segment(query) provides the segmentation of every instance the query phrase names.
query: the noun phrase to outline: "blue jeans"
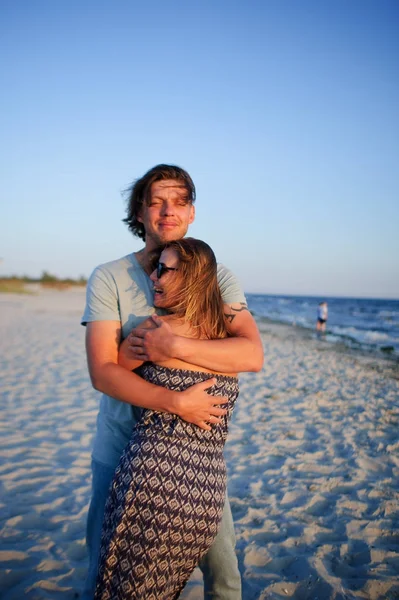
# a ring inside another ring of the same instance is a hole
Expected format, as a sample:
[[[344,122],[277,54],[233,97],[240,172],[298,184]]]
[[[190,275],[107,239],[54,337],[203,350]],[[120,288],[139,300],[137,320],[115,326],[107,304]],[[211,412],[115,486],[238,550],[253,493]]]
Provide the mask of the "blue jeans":
[[[218,534],[212,546],[199,565],[203,573],[204,579],[204,599],[209,600],[241,600],[241,582],[235,550],[235,541],[234,528],[229,501],[227,496],[222,520]],[[113,468],[93,460],[92,465],[92,497],[88,514],[86,534],[86,539],[89,557],[89,568],[81,600],[93,600],[95,588],[101,539],[102,524],[107,496],[114,473]]]

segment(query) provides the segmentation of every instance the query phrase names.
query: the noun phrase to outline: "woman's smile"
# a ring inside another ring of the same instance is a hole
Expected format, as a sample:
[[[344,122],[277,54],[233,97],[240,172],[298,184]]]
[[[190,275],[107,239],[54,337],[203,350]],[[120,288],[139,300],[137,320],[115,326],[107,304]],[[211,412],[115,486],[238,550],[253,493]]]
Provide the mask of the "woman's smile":
[[[150,278],[153,283],[154,299],[154,304],[156,307],[169,308],[172,306],[173,293],[169,292],[175,288],[175,273],[178,269],[178,256],[175,250],[167,247],[161,254],[158,265],[151,274]]]

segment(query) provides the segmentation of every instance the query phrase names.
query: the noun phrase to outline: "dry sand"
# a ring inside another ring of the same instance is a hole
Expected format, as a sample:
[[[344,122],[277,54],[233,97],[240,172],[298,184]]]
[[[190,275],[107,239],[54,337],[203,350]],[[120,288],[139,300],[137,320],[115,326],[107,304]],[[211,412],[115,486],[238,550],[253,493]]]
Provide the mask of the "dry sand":
[[[236,526],[238,562],[243,577],[243,600],[295,598],[302,600],[375,599],[386,600],[399,598],[399,387],[397,365],[343,352],[325,342],[303,335],[293,328],[269,324],[263,333],[266,360],[262,373],[241,375],[241,392],[226,451],[229,474],[229,494]],[[85,521],[90,493],[90,453],[99,395],[90,387],[84,355],[84,329],[79,322],[84,303],[83,289],[63,292],[45,291],[30,296],[0,295],[0,366],[2,413],[0,436],[1,479],[0,522],[0,598],[6,600],[78,599],[87,564],[84,540]],[[181,598],[187,600],[202,599],[201,574],[197,568]]]

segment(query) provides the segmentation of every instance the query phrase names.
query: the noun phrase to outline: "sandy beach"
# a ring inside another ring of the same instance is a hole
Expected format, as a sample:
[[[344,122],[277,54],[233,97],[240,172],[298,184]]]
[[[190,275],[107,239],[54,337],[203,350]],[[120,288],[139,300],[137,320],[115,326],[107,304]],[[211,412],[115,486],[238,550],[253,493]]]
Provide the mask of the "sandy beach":
[[[244,600],[295,598],[299,600],[399,599],[399,385],[398,364],[347,351],[291,327],[271,323],[262,325],[266,364],[260,373],[240,376],[241,391],[225,453],[229,472],[229,494],[236,528],[238,560],[242,576]],[[79,324],[84,304],[84,289],[64,291],[45,290],[29,295],[0,294],[1,401],[0,458],[1,489],[0,506],[0,598],[6,600],[78,599],[87,566],[85,543],[85,523],[90,494],[90,456],[99,394],[92,389],[87,372],[84,348],[84,328]],[[185,600],[203,599],[201,573],[197,568],[181,597]]]

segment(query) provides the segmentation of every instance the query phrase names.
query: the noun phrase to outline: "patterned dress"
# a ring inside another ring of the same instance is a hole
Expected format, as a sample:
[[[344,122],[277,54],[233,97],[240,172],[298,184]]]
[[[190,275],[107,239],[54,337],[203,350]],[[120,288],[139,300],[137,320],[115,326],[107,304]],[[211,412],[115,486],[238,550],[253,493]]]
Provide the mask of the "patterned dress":
[[[105,511],[95,600],[172,600],[178,598],[191,573],[212,544],[216,536],[221,519],[225,500],[226,476],[223,448],[227,434],[227,427],[238,393],[238,380],[234,377],[216,375],[217,383],[208,391],[212,396],[228,396],[227,411],[221,424],[213,425],[211,431],[206,431],[181,419],[173,414],[144,410],[141,419],[134,429],[131,440],[126,447],[116,470]],[[145,362],[136,372],[145,379],[155,384],[179,391],[212,377],[210,373],[168,368]]]

